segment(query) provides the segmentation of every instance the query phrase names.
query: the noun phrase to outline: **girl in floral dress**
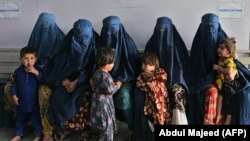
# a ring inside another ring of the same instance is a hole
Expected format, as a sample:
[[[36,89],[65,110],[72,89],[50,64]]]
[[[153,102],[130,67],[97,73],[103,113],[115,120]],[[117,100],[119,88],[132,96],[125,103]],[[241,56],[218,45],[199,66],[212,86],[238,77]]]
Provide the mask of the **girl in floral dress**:
[[[96,63],[99,67],[95,72],[92,78],[92,82],[95,87],[92,97],[90,113],[90,118],[91,130],[92,138],[94,138],[94,140],[101,141],[113,141],[113,138],[116,125],[115,122],[115,110],[113,100],[113,94],[120,88],[122,84],[120,81],[114,82],[113,79],[109,73],[112,69],[114,65],[115,57],[115,51],[110,48],[102,48],[97,52],[96,59]]]
[[[149,52],[147,53],[142,54],[142,68],[143,72],[138,76],[136,86],[137,84],[137,89],[138,88],[146,93],[146,96],[144,106],[144,114],[156,125],[164,125],[169,123],[171,118],[170,119],[169,101],[168,94],[166,86],[167,74],[163,69],[159,68],[159,62],[158,57],[154,54]]]

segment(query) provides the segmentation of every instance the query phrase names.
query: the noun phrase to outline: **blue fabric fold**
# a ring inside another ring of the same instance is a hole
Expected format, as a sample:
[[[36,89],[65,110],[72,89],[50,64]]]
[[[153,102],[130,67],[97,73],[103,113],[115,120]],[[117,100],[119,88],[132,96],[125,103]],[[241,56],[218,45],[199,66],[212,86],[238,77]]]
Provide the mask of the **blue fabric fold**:
[[[232,113],[231,124],[236,125],[250,125],[250,71],[241,63],[237,60],[235,60],[239,74],[239,77],[235,79],[240,83],[240,87],[235,94],[232,95],[231,101]]]
[[[137,88],[136,87],[134,96],[133,96],[135,100],[134,105],[134,118],[133,122],[135,126],[134,127],[133,126],[135,135],[139,140],[144,141],[152,141],[153,139],[153,135],[151,131],[148,123],[148,119],[144,114],[144,108],[145,96],[145,92],[142,91]]]

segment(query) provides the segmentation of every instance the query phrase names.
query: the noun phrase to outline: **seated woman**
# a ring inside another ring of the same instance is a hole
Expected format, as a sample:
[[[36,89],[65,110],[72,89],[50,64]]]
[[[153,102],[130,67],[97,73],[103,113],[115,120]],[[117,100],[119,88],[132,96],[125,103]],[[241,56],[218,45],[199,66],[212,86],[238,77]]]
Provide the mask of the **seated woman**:
[[[188,93],[188,89],[186,79],[188,60],[189,60],[188,51],[184,42],[177,30],[172,21],[169,17],[159,17],[157,20],[153,35],[151,37],[147,43],[144,52],[151,52],[155,53],[158,57],[160,62],[160,66],[168,73],[167,86],[169,88],[170,108],[171,106],[172,119],[171,124],[177,125],[180,124],[182,125],[187,124],[186,109],[186,98]]]
[[[49,13],[41,13],[33,29],[29,39],[28,46],[35,48],[36,52],[38,53],[39,59],[37,63],[40,66],[45,66],[49,60],[63,48],[62,43],[65,36],[65,35],[56,23],[54,14]]]
[[[189,75],[188,79],[189,81],[188,86],[190,92],[188,96],[189,101],[188,104],[188,110],[187,114],[188,116],[188,120],[190,124],[213,124],[216,114],[216,103],[218,94],[218,90],[216,86],[214,81],[216,76],[216,72],[212,68],[213,64],[217,63],[218,60],[217,49],[219,47],[219,43],[224,39],[227,38],[227,34],[223,30],[220,25],[219,21],[219,17],[216,15],[211,13],[207,13],[202,16],[200,25],[193,40],[190,55],[189,71],[188,75]],[[205,102],[205,108],[203,107]]]
[[[132,112],[133,114],[133,92],[136,78],[138,74],[139,58],[139,52],[135,43],[128,33],[126,31],[121,22],[120,18],[116,16],[109,16],[103,19],[103,26],[101,32],[101,45],[104,47],[110,47],[116,50],[116,59],[113,70],[110,73],[114,80],[123,82],[121,88],[114,94],[113,99],[114,101],[116,118],[119,120],[127,123],[129,130],[128,137],[127,135],[127,140],[130,140],[130,138],[133,138],[132,133],[133,127],[132,123],[133,119]]]
[[[44,81],[45,85],[40,88],[39,94],[40,98],[39,97],[41,112],[41,117],[45,135],[44,140],[48,141],[52,139],[51,137],[53,129],[53,126],[56,127],[55,139],[59,140],[63,139],[66,135],[75,130],[83,130],[89,128],[89,95],[90,89],[89,84],[89,80],[93,73],[95,68],[94,60],[98,45],[98,41],[99,37],[93,29],[91,22],[84,19],[80,19],[74,23],[74,26],[66,36],[63,43],[64,46],[62,50],[57,54],[51,60],[44,68]],[[80,140],[84,140],[84,138],[80,137]]]

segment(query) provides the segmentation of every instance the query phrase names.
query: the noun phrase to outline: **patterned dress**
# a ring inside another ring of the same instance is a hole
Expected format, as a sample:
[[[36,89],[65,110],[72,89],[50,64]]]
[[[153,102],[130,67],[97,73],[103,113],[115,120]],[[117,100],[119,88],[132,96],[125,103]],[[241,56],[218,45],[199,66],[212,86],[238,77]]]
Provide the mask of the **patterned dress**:
[[[154,120],[154,124],[162,125],[167,124],[170,122],[170,114],[169,99],[167,89],[165,83],[167,79],[167,75],[165,71],[162,69],[156,69],[154,73],[153,74],[145,73],[144,72],[139,75],[137,79],[137,83],[136,84],[139,89],[146,92],[146,95],[144,107],[144,113],[147,117],[148,116]],[[151,87],[147,84],[150,83],[154,85]]]
[[[84,92],[79,111],[77,112],[75,116],[68,120],[64,123],[64,129],[68,130],[69,131],[73,131],[84,130],[89,129],[89,92]],[[40,108],[41,120],[43,128],[43,133],[52,135],[53,126],[51,122],[50,121],[50,116],[49,111],[50,103],[49,103],[51,95],[52,95],[52,91],[49,87],[45,85],[41,85],[39,88],[39,102]]]
[[[218,62],[219,66],[220,66],[229,70],[234,70],[232,71],[237,72],[236,65],[234,62],[234,59],[231,57],[227,58],[222,60],[221,58]],[[225,77],[223,73],[218,73],[216,81],[216,83],[219,89],[221,90],[222,84],[224,81],[225,83]]]
[[[216,114],[217,100],[219,91],[217,86],[214,84],[212,84],[206,89],[205,94],[205,102],[204,119],[204,124],[210,125],[214,125],[215,123]]]
[[[168,93],[169,91],[170,106],[171,116],[172,114],[171,120],[171,124],[174,125],[187,125],[188,123],[186,113],[186,105],[187,101],[186,100],[186,96],[187,92],[184,86],[176,83],[171,86],[170,87]]]
[[[113,100],[113,95],[119,88],[118,86],[114,85],[113,80],[110,74],[102,71],[103,70],[98,69],[93,76],[93,81],[96,87],[96,89],[93,94],[92,96],[91,103],[90,115],[91,133],[95,136],[96,140],[101,141],[113,141],[113,137],[115,128],[116,128],[115,119],[115,110]]]

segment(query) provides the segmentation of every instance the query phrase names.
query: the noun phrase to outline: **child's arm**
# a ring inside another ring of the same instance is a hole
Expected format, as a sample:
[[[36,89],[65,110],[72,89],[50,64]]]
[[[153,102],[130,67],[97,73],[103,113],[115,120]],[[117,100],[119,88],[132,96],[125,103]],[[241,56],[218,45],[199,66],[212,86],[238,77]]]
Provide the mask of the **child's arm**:
[[[28,72],[32,73],[36,76],[38,81],[41,82],[42,80],[42,74],[39,69],[40,68],[36,68],[35,66],[31,66],[27,68]]]
[[[18,103],[19,99],[17,96],[17,88],[16,79],[15,72],[12,77],[13,79],[12,78],[13,82],[12,80],[13,84],[11,89],[11,93],[13,101],[15,105],[19,105],[19,101]]]
[[[97,82],[95,82],[96,84],[96,90],[101,92],[102,93],[109,95],[112,95],[113,94],[121,87],[122,83],[120,81],[114,82],[110,79],[108,78],[101,78],[99,81],[99,84],[97,79]],[[101,79],[102,82],[100,82]]]
[[[110,86],[107,87],[107,92],[110,94],[114,94],[119,88],[120,90],[120,88],[122,84],[122,82],[120,81],[115,81],[117,82],[112,82],[111,81]]]
[[[157,69],[156,70],[154,75],[158,81],[166,82],[167,80],[167,74],[164,70],[164,69],[159,68]]]
[[[27,67],[28,72],[33,73],[35,76],[39,76],[40,73],[38,69],[37,70],[34,66],[31,66]]]
[[[218,71],[219,72],[224,74],[226,80],[230,81],[235,79],[235,77],[237,74],[236,64],[235,63],[233,59],[227,59],[226,62],[225,67],[223,67],[219,65],[215,64],[213,65],[213,69]]]
[[[216,64],[214,64],[213,67],[213,69],[219,71],[221,73],[226,74],[224,75],[229,75],[229,72],[230,70],[226,68],[224,68]]]

